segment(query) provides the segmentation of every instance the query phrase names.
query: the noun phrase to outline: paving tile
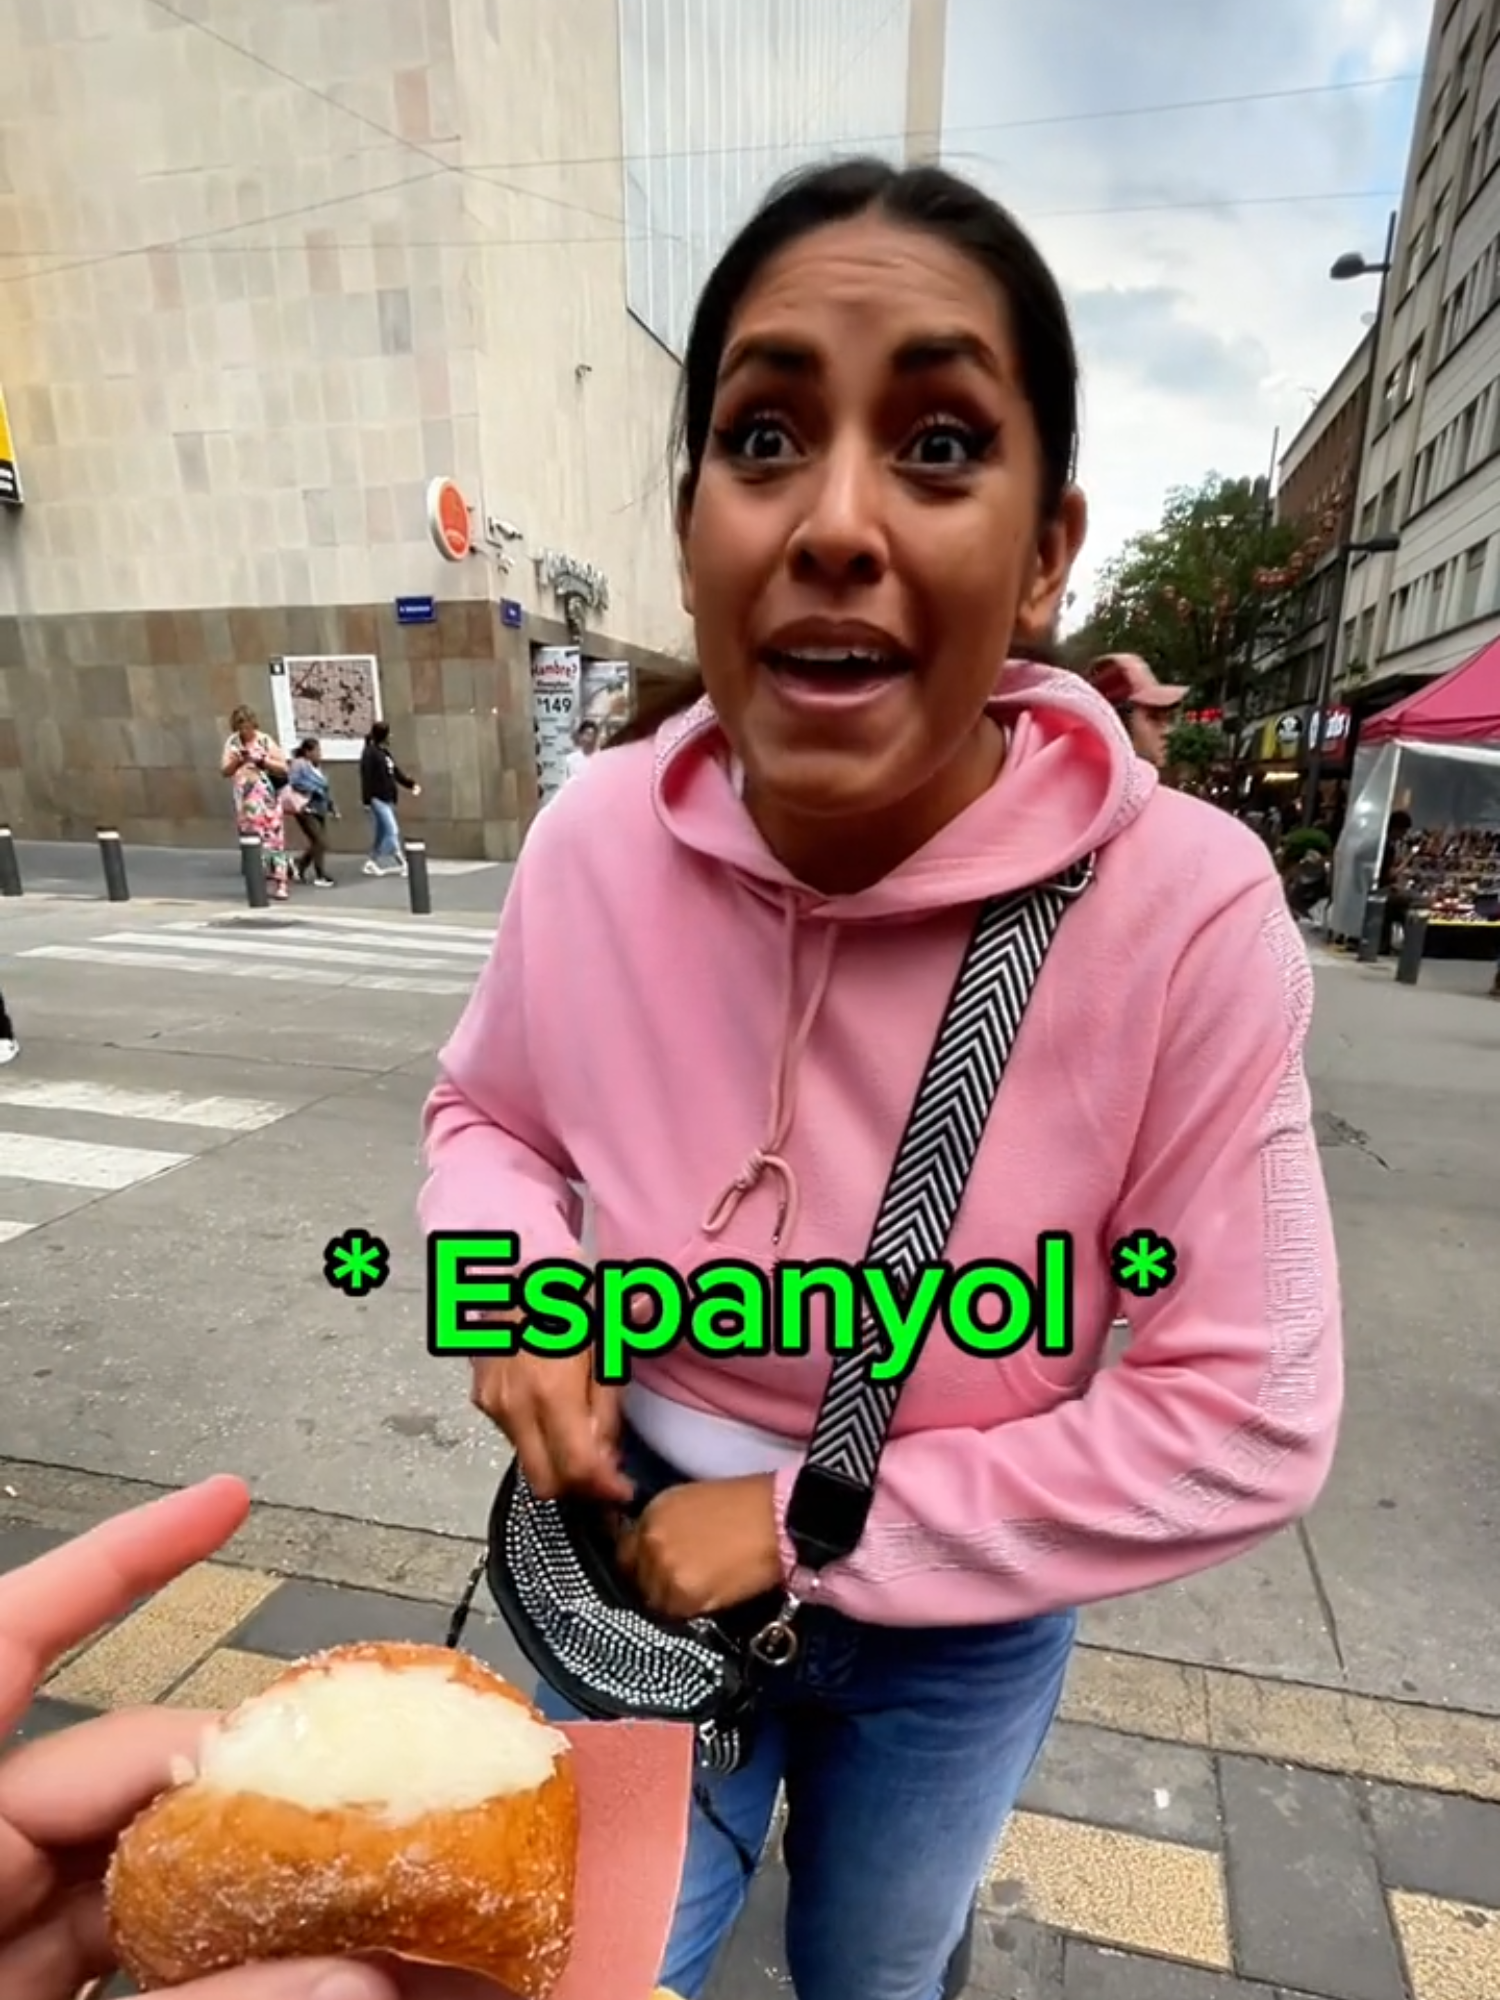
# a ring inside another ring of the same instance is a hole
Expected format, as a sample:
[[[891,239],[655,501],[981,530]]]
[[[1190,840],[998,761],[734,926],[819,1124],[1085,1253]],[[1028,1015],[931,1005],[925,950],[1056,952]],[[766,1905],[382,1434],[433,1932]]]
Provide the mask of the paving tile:
[[[169,1706],[209,1710],[228,1710],[260,1693],[288,1668],[285,1659],[220,1647],[170,1692],[166,1699]]]
[[[1224,1973],[1095,1946],[1071,1937],[1062,1944],[1064,1973],[1063,2000],[1296,2000],[1284,1990]]]
[[[1181,1744],[1207,1746],[1211,1744],[1204,1670],[1178,1663],[1079,1647],[1070,1662],[1060,1710],[1062,1719]]]
[[[704,1994],[704,2000],[782,2000],[789,2000],[790,1986],[784,1970],[784,1925],[786,1901],[786,1876],[780,1866],[763,1866],[755,1879],[740,1918],[727,1943]]]
[[[1410,1969],[1413,2000],[1495,2000],[1500,1991],[1500,1913],[1397,1891],[1391,1898],[1392,1911]]]
[[[60,1546],[71,1538],[67,1533],[39,1528],[24,1524],[0,1526],[0,1575],[17,1569]]]
[[[51,1677],[44,1689],[52,1698],[115,1708],[158,1699],[242,1623],[278,1587],[278,1579],[253,1571],[205,1563],[183,1574]]]
[[[1059,1934],[1020,1917],[1007,1920],[984,1918],[978,1923],[974,1944],[974,1960],[970,1979],[959,2000],[1067,2000],[1064,1979],[1064,1942]]]
[[[1008,1918],[1020,1916],[1103,1943],[1228,1970],[1232,1964],[1226,1896],[1219,1857],[1197,1848],[1030,1813],[1014,1815],[984,1891],[985,1913]]]
[[[427,1644],[443,1644],[451,1618],[451,1607],[352,1588],[292,1581],[281,1584],[231,1636],[236,1651],[292,1660],[332,1647],[368,1640],[384,1639]],[[528,1692],[537,1679],[500,1620],[474,1615],[464,1629],[463,1647]]]
[[[1250,1979],[1329,1996],[1329,2000],[1409,2000],[1355,1784],[1345,1778],[1238,1757],[1220,1759],[1230,1901],[1239,1969]]]
[[[1381,1877],[1386,1886],[1500,1910],[1500,1806],[1407,1788],[1371,1784],[1365,1791]]]
[[[99,1710],[42,1696],[35,1699],[7,1738],[0,1739],[7,1750],[92,1718]]]
[[[1074,1820],[1084,1820],[1153,1838],[1217,1849],[1221,1839],[1217,1778],[1211,1756],[1202,1750],[1122,1735],[1086,1724],[1062,1722],[1055,1725],[1020,1801],[1022,1808]]]

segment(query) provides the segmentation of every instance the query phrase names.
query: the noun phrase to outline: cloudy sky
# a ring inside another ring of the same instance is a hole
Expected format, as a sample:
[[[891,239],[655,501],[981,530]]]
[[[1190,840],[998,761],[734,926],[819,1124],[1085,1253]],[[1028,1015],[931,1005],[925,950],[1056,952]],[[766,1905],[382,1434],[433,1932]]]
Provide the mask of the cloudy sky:
[[[1082,477],[1092,503],[1089,541],[1077,571],[1075,621],[1087,608],[1098,567],[1132,533],[1155,522],[1168,489],[1214,472],[1252,475],[1267,470],[1278,425],[1283,448],[1360,338],[1378,281],[1330,282],[1327,267],[1345,248],[1380,255],[1388,215],[1399,199],[1431,12],[1430,0],[1262,0],[1255,8],[1216,0],[1076,0],[951,0],[944,147],[946,163],[979,179],[1028,225],[1064,283],[1075,319],[1085,373]],[[1271,93],[1302,93],[1132,116],[1094,114]],[[1377,85],[1318,91],[1318,87],[1395,78]]]

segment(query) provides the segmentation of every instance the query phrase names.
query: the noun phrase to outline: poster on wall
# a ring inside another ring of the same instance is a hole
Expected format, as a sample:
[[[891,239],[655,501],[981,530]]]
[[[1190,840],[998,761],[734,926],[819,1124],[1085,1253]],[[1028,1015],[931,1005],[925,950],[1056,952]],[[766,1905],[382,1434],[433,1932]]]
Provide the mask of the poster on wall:
[[[307,736],[319,739],[325,761],[357,761],[371,726],[382,717],[379,665],[375,656],[290,656],[271,661],[272,696],[278,740],[289,750]]]
[[[10,429],[8,413],[2,388],[0,388],[0,504],[18,507],[24,503],[24,493]]]
[[[628,719],[631,707],[632,677],[628,661],[592,660],[585,661],[582,668],[579,722],[592,721],[598,728],[601,747],[613,737]]]
[[[531,654],[532,702],[539,798],[543,805],[556,795],[567,778],[567,758],[573,746],[573,733],[581,696],[582,660],[580,648],[569,646],[535,646]]]

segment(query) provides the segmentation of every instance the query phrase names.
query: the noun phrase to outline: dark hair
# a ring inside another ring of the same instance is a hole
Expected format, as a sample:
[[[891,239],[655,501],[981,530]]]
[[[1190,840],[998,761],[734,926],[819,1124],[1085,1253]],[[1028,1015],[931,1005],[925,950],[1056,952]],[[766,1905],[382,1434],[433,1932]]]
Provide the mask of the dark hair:
[[[1037,249],[1009,212],[970,182],[932,165],[898,168],[877,158],[857,157],[800,170],[780,181],[720,257],[701,293],[688,337],[674,422],[673,453],[679,465],[676,506],[683,517],[692,504],[710,433],[719,367],[736,310],[766,264],[792,243],[818,229],[875,211],[889,220],[943,239],[989,273],[1007,303],[1023,388],[1033,413],[1042,450],[1044,516],[1055,514],[1075,468],[1078,425],[1078,360],[1067,311],[1057,282]],[[647,696],[613,740],[616,745],[651,736],[668,718],[689,708],[704,692],[701,676],[691,673],[664,683]],[[1016,649],[1029,658],[1056,663],[1050,643]]]
[[[371,743],[382,744],[388,739],[390,732],[390,727],[388,722],[381,720],[373,723],[370,730],[368,739]]]

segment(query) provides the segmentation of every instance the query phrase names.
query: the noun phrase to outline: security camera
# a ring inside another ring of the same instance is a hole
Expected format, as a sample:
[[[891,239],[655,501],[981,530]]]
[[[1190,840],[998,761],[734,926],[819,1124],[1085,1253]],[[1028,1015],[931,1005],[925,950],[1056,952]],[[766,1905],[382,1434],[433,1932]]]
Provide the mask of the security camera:
[[[524,538],[524,530],[512,522],[493,515],[488,517],[486,525],[491,536],[497,539],[509,541],[518,541]]]

